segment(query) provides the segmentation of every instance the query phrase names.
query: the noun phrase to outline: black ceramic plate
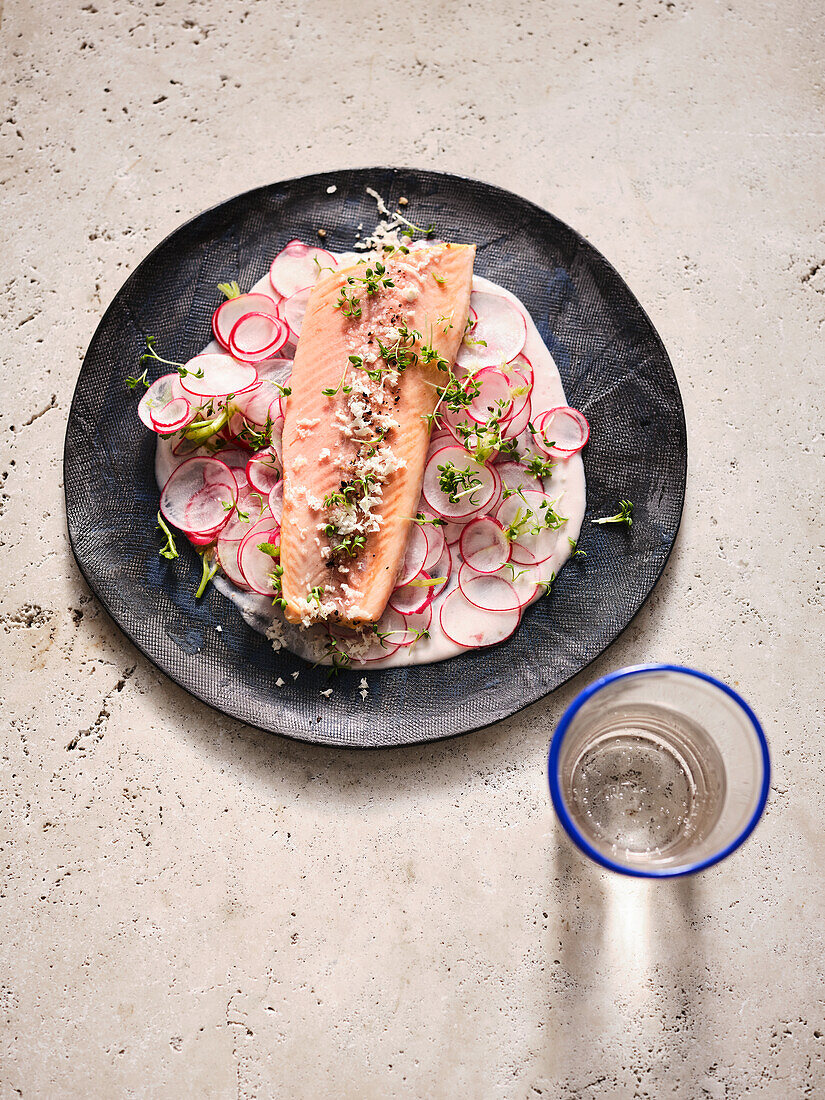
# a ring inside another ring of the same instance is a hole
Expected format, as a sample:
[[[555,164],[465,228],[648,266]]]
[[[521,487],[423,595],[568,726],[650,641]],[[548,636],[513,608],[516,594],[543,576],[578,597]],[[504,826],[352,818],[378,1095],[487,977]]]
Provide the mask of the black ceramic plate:
[[[79,377],[68,422],[64,461],[69,536],[81,571],[112,617],[147,657],[189,693],[232,716],[264,729],[304,740],[353,747],[392,746],[441,738],[490,725],[554,690],[598,656],[628,624],[656,584],[674,543],[683,505],[686,470],[686,433],[680,393],[666,351],[646,314],[614,269],[588,242],[548,213],[507,191],[460,177],[414,170],[368,168],[306,177],[250,191],[203,213],[167,237],[136,269],[112,302],[93,337]],[[378,219],[368,185],[392,201],[404,194],[408,213],[418,224],[434,224],[440,238],[478,243],[477,272],[512,290],[525,304],[558,363],[569,403],[585,412],[592,426],[584,454],[588,506],[579,546],[588,556],[565,565],[550,595],[532,606],[509,642],[435,664],[367,673],[370,694],[362,702],[358,687],[363,671],[341,673],[328,700],[319,693],[328,686],[327,669],[314,669],[286,651],[276,653],[214,588],[195,602],[201,561],[185,542],[180,558],[170,563],[159,557],[155,519],[159,496],[153,473],[154,436],[136,418],[137,395],[123,385],[144,347],[146,333],[156,336],[163,355],[185,362],[210,339],[210,316],[221,299],[216,283],[234,279],[245,289],[264,274],[273,255],[292,237],[315,243],[318,229],[326,230],[325,245],[336,251],[351,248],[359,222],[370,229]],[[613,513],[620,497],[635,502],[633,528],[592,526],[591,517]]]

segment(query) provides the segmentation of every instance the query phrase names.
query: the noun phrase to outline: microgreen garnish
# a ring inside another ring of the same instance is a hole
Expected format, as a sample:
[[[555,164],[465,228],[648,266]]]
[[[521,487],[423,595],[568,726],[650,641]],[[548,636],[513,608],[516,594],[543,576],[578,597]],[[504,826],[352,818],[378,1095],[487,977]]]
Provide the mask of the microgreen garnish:
[[[200,366],[197,371],[189,371],[183,363],[168,360],[158,355],[154,348],[157,341],[157,337],[145,336],[146,348],[139,358],[140,365],[145,367],[150,363],[154,361],[176,368],[181,377],[189,375],[198,378],[203,378],[203,370]]]
[[[587,557],[587,553],[583,550],[577,549],[577,540],[574,539],[568,536],[568,541],[571,548],[571,558],[582,558]]]
[[[233,503],[225,501],[221,501],[222,506],[227,513],[235,511],[237,512],[238,518],[241,522],[249,522],[249,513],[241,511],[238,507],[237,502]]]
[[[275,597],[272,602],[274,606],[280,606],[284,611],[286,608],[286,602],[282,595],[282,580],[284,572],[283,566],[279,564],[275,564],[271,573],[267,574],[275,593]],[[270,543],[259,544],[259,549],[273,557],[279,557],[280,551],[279,547],[274,546]],[[277,554],[272,552],[277,550]]]
[[[543,459],[536,454],[529,462],[525,464],[525,470],[533,476],[540,479],[551,475],[555,465],[552,461]]]
[[[511,542],[515,540],[528,529],[528,526],[534,514],[530,508],[522,509],[520,506],[513,519],[504,529],[504,536]]]
[[[274,558],[280,558],[280,546],[268,542],[263,542],[257,545],[258,550]]]
[[[325,655],[331,657],[332,661],[332,666],[329,673],[330,677],[338,674],[342,668],[348,666],[351,662],[350,655],[343,649],[341,644],[329,634],[325,651]]]
[[[314,602],[320,606],[324,591],[324,586],[313,586],[310,590],[307,600],[308,603]]]
[[[408,366],[413,366],[418,360],[418,355],[413,349],[416,342],[421,340],[421,334],[415,330],[411,330],[405,325],[401,325],[397,330],[399,335],[395,344],[390,346],[384,344],[380,338],[376,338],[381,356],[387,364],[393,366],[400,372],[404,371]]]
[[[148,388],[150,384],[147,378],[148,369],[147,367],[139,377],[127,377],[126,384],[129,389],[135,389],[139,384],[143,384],[144,388]]]
[[[472,496],[482,484],[481,480],[469,466],[460,471],[451,461],[437,467],[439,474],[439,486],[451,503],[457,504],[462,496],[470,496],[470,503],[475,503]]]
[[[538,582],[538,586],[544,589],[543,595],[548,595],[556,578],[555,572],[552,572],[550,578],[546,580],[541,580]]]
[[[445,576],[421,580],[413,580],[407,583],[411,586],[416,587],[431,587],[445,583],[448,578]]]
[[[203,443],[223,428],[228,422],[230,418],[229,407],[227,404],[218,415],[213,418],[192,422],[186,429],[184,433],[187,439],[197,444]]]
[[[447,283],[445,277],[437,273],[432,272],[432,277],[436,282],[439,286],[443,286]]]
[[[634,506],[632,502],[627,500],[619,500],[620,511],[615,515],[592,520],[593,524],[625,523],[628,527],[632,526],[633,521],[631,516]]]
[[[345,367],[340,381],[337,387],[333,388],[326,388],[321,391],[324,396],[329,397],[335,397],[341,390],[345,393],[351,392],[351,386],[346,386],[345,383],[349,368],[349,363]]]
[[[238,438],[242,440],[254,451],[258,451],[268,447],[271,441],[271,435],[273,424],[271,417],[267,415],[266,425],[259,429],[249,423],[244,416],[244,426],[238,434]]]
[[[362,314],[361,302],[352,294],[348,296],[345,288],[342,288],[340,295],[335,305],[335,309],[340,309],[343,314],[353,320],[359,319]]]
[[[331,552],[333,556],[342,554],[346,554],[351,558],[356,557],[359,551],[365,546],[366,538],[361,535],[350,534],[344,537],[341,542],[331,547]]]
[[[157,512],[157,527],[165,537],[165,542],[163,546],[159,551],[159,555],[169,560],[179,557],[179,553],[176,546],[174,536],[172,532],[164,520],[160,512]]]
[[[239,285],[236,281],[225,283],[221,283],[217,284],[217,288],[224,296],[228,300],[234,299],[241,296]]]
[[[466,335],[465,334],[463,341],[466,345],[471,346],[480,346],[487,347],[487,342],[484,340],[472,338]]]
[[[562,517],[557,514],[549,501],[543,500],[539,507],[539,512],[536,516],[536,522],[533,528],[533,534],[538,535],[542,530],[549,529],[555,530],[567,522],[567,517]]]
[[[195,593],[195,599],[200,598],[204,593],[208,585],[218,570],[220,564],[216,556],[211,562],[206,553],[201,555],[202,561],[202,575],[200,583]]]
[[[373,296],[383,288],[392,288],[396,285],[386,274],[386,267],[380,262],[376,262],[374,266],[366,268],[364,277],[351,276],[347,277],[347,283],[353,285],[358,283],[363,285],[368,296]]]
[[[511,575],[511,579],[514,581],[529,571],[527,567],[517,571],[515,565],[510,562],[504,564],[502,568],[509,571]]]
[[[428,518],[424,513],[418,512],[414,518],[414,521],[420,525],[444,526],[447,523],[445,519],[438,517]]]

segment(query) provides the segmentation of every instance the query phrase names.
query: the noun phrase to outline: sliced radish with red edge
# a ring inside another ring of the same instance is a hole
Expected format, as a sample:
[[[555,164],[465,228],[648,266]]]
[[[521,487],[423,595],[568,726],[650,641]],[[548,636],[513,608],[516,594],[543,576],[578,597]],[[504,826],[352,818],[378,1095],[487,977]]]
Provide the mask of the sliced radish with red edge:
[[[254,365],[241,363],[227,353],[204,353],[195,357],[186,364],[187,373],[181,380],[182,387],[189,394],[201,397],[222,397],[240,393],[257,383],[258,375]],[[200,371],[202,376],[197,376]]]
[[[568,458],[577,453],[587,444],[590,432],[589,423],[579,410],[568,407],[559,407],[548,410],[540,419],[533,437],[537,445],[551,457]]]
[[[274,596],[275,592],[271,575],[280,559],[258,548],[263,543],[279,546],[280,540],[280,527],[268,516],[257,522],[243,539],[238,550],[238,566],[247,584],[252,591],[262,595]]]
[[[244,315],[252,313],[267,314],[275,318],[279,316],[277,304],[274,299],[262,293],[255,292],[241,295],[235,298],[224,301],[214,312],[212,320],[212,327],[215,337],[225,350],[229,350],[229,337],[235,325]]]
[[[172,400],[159,409],[151,409],[150,414],[153,428],[159,434],[171,434],[183,427],[192,419],[193,411],[189,400],[183,396]]]
[[[246,465],[246,475],[249,482],[252,487],[266,497],[281,480],[281,467],[276,455],[269,448],[258,452],[250,458]]]
[[[471,294],[471,305],[478,317],[471,334],[467,335],[459,350],[456,364],[465,370],[474,370],[480,367],[509,362],[520,352],[525,343],[527,331],[525,317],[519,308],[503,295],[488,291],[478,291]]]
[[[461,446],[446,446],[431,456],[425,468],[423,483],[423,494],[429,508],[438,516],[452,520],[469,517],[483,510],[494,497],[498,485],[491,468],[476,461]],[[452,494],[456,499],[450,500],[450,493],[443,488],[441,483],[451,466],[461,478],[461,483]]]
[[[465,648],[477,648],[493,645],[505,640],[512,635],[521,620],[519,610],[503,611],[483,611],[469,602],[458,587],[448,594],[441,605],[440,622],[444,634],[452,641]]]
[[[336,268],[337,262],[334,256],[324,249],[307,245],[296,239],[289,242],[275,258],[272,263],[269,275],[272,288],[286,299],[298,291],[315,283],[323,267]]]
[[[511,546],[500,523],[491,516],[473,518],[465,527],[459,543],[462,558],[478,572],[489,574],[494,573],[510,560]]]
[[[142,423],[151,430],[156,430],[152,421],[152,413],[162,409],[171,402],[180,398],[189,398],[187,392],[182,388],[180,377],[176,371],[162,376],[153,382],[145,392],[139,402],[137,412]]]
[[[237,484],[230,468],[218,459],[208,457],[196,456],[182,462],[170,475],[161,492],[160,511],[168,522],[186,533],[202,535],[218,531],[228,521],[230,512],[237,499]]]

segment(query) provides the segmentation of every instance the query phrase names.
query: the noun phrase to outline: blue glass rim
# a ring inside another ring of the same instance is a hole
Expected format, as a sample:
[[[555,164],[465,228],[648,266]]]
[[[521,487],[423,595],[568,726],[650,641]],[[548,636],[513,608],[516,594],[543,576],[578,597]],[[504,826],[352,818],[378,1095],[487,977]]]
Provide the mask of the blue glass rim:
[[[770,788],[771,768],[768,744],[761,724],[749,704],[730,686],[713,676],[690,667],[671,664],[644,664],[620,669],[596,680],[580,692],[564,712],[553,734],[548,757],[548,779],[553,807],[566,832],[575,845],[588,857],[607,869],[627,876],[652,879],[675,878],[693,874],[721,862],[735,851],[750,835],[763,814]],[[751,816],[744,828],[724,849],[704,859],[672,870],[667,868],[644,870],[631,868],[610,859],[593,847],[578,829],[567,811],[558,783],[558,767],[561,748],[570,725],[577,712],[590,698],[615,681],[650,672],[672,672],[692,676],[710,684],[732,698],[745,713],[751,724],[761,751],[763,770],[761,789],[757,803]]]

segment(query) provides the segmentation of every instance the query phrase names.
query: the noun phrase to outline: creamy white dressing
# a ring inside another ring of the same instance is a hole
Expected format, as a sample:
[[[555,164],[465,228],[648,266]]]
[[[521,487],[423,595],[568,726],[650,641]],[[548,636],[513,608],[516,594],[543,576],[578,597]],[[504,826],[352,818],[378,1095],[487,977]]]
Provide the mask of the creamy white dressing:
[[[270,597],[243,591],[218,572],[213,580],[216,588],[236,605],[244,619],[253,629],[270,637],[276,650],[283,647],[314,663],[333,663],[324,653],[328,639],[326,626],[298,627],[286,622],[279,607],[274,606]],[[555,577],[572,552],[571,542],[578,539],[585,510],[585,477],[581,455],[577,454],[566,460],[557,460],[551,478],[544,478],[544,485],[556,512],[567,519],[553,534],[553,554],[541,565],[542,579]],[[517,298],[504,288],[480,276],[473,275],[473,292],[493,291],[508,298],[525,317],[527,336],[521,353],[531,362],[534,374],[531,395],[533,417],[543,410],[567,405],[558,368],[527,310]],[[458,571],[462,561],[457,542],[451,549],[453,558],[451,575],[434,600],[429,635],[400,648],[385,658],[364,663],[352,656],[352,666],[367,670],[440,661],[469,651],[447,637],[440,625],[439,612],[444,599],[458,585]],[[170,438],[158,437],[155,468],[160,489],[178,462],[173,455]],[[272,293],[267,275],[252,287],[250,292]],[[336,257],[343,264],[364,258],[354,254],[341,254]],[[213,340],[204,351],[220,351],[219,345]],[[481,618],[491,613],[480,611]],[[540,598],[541,588],[533,599]]]

